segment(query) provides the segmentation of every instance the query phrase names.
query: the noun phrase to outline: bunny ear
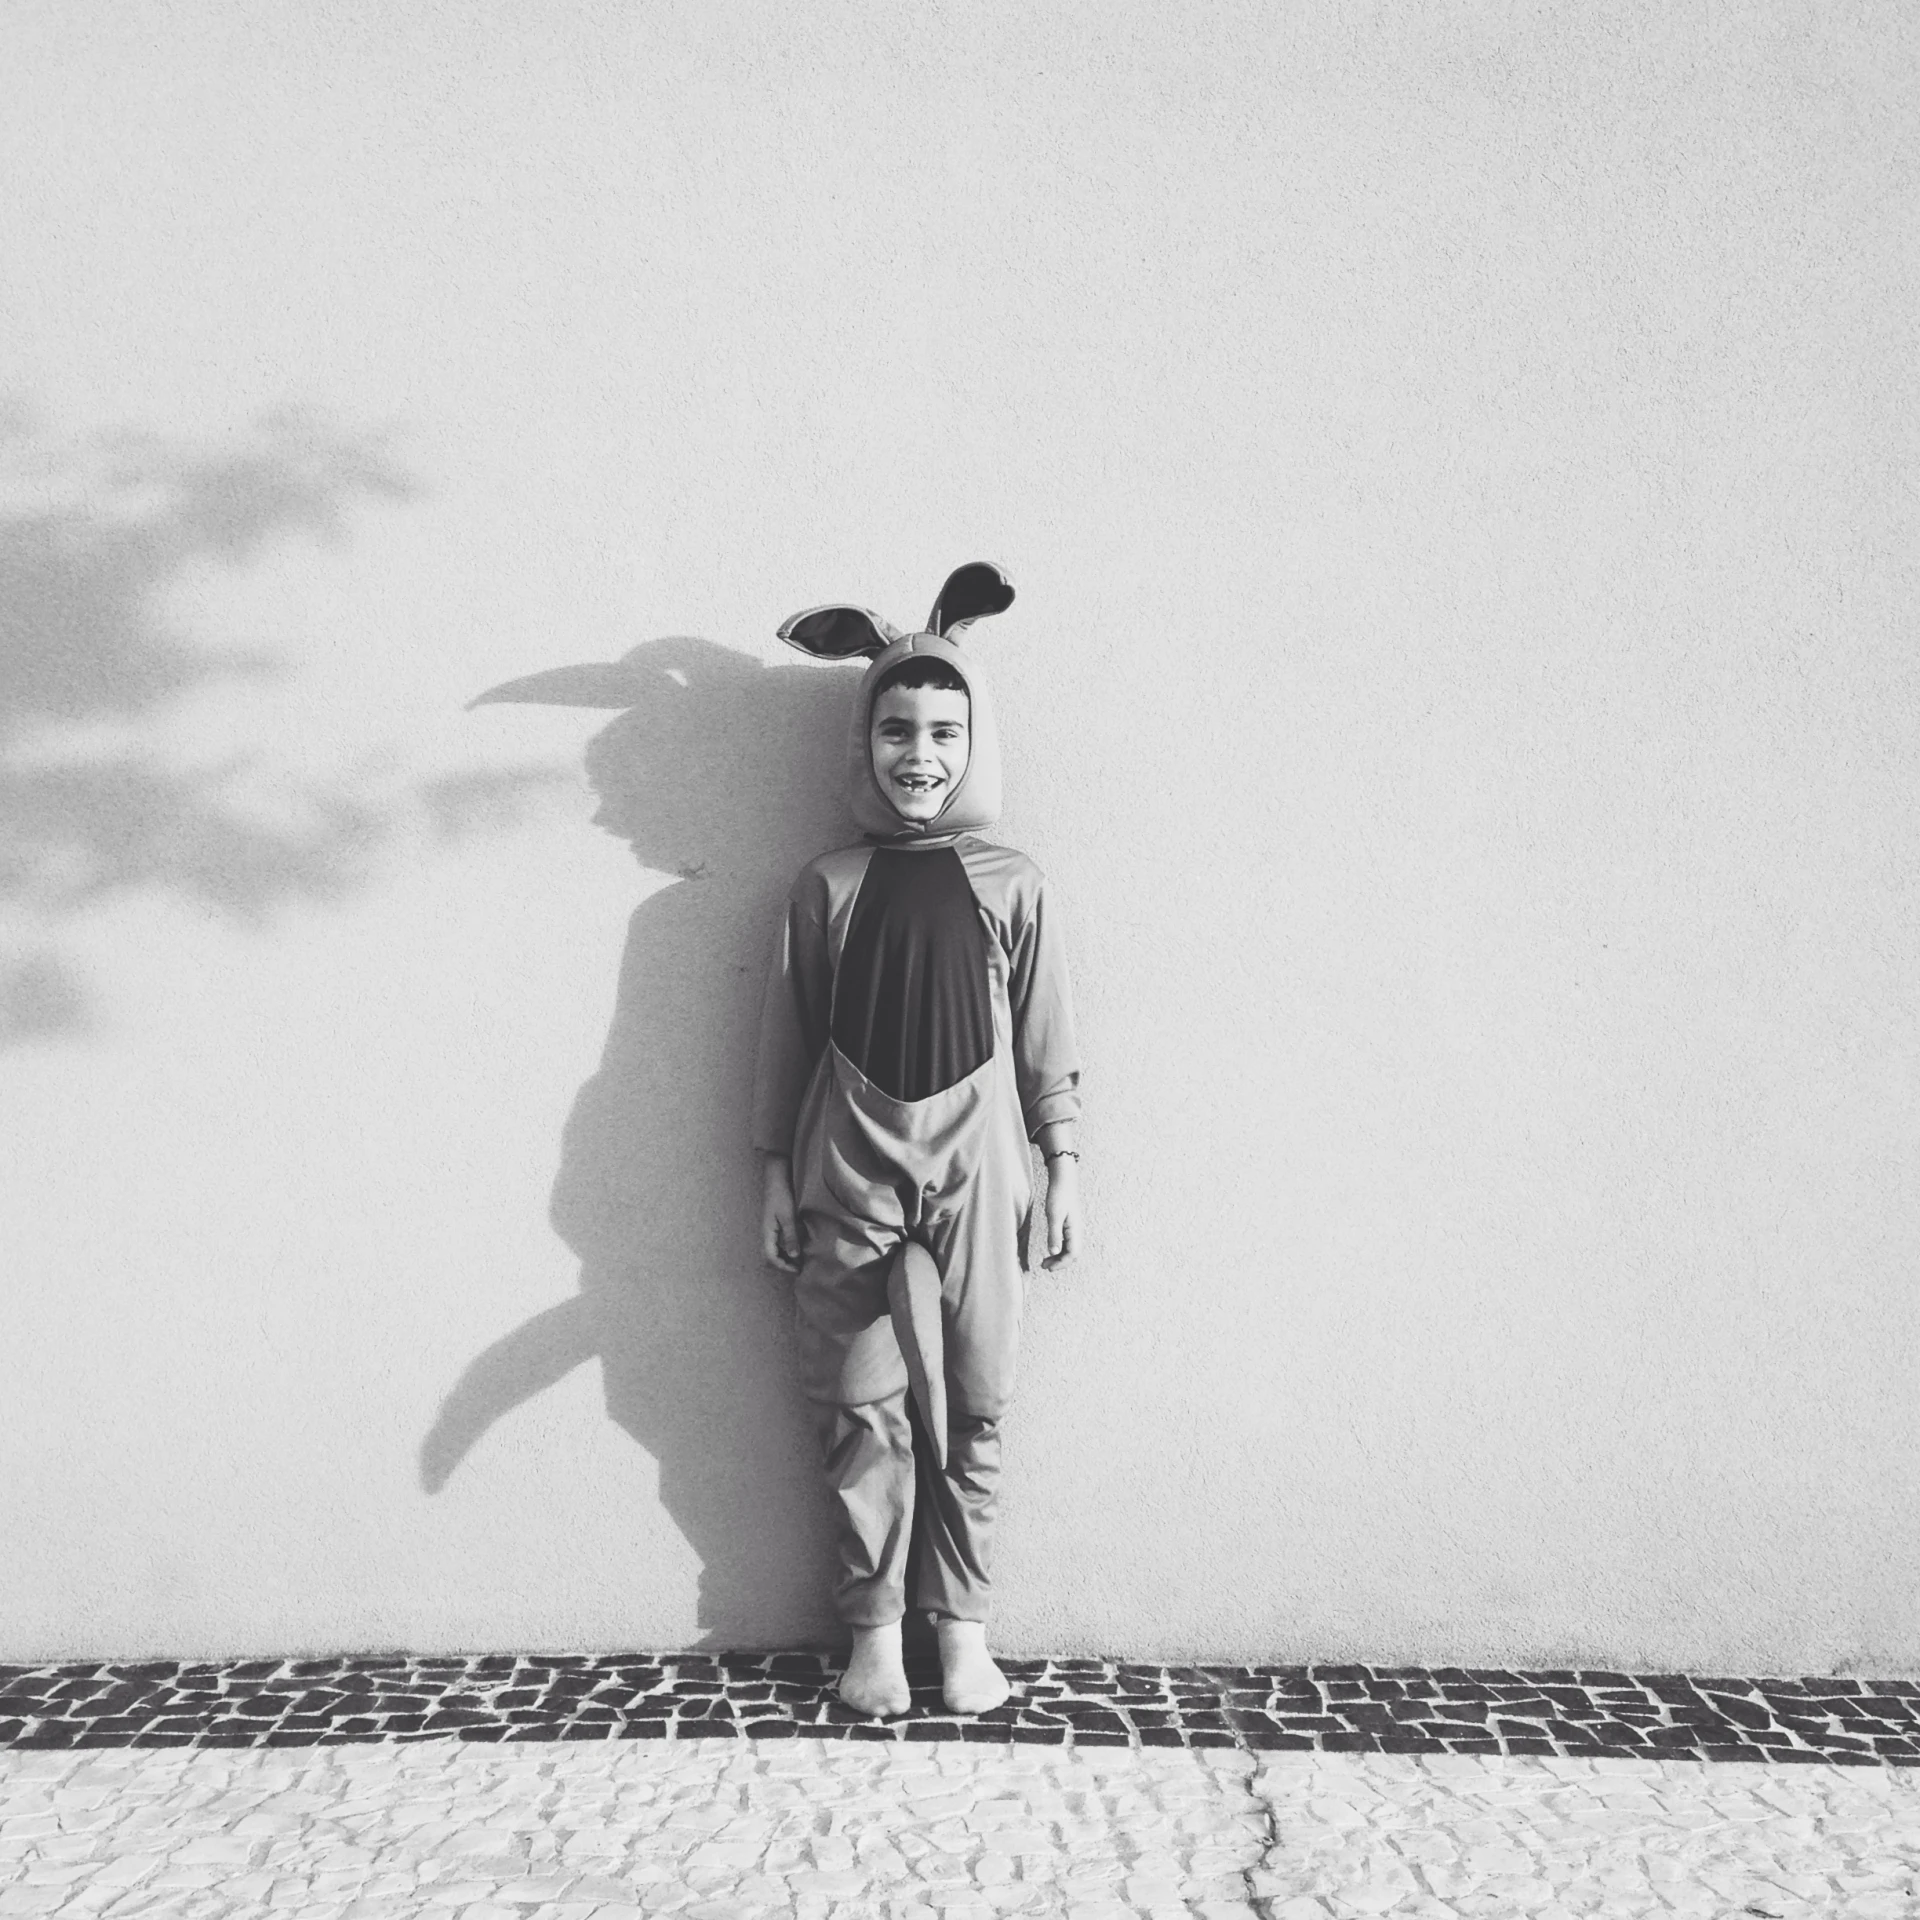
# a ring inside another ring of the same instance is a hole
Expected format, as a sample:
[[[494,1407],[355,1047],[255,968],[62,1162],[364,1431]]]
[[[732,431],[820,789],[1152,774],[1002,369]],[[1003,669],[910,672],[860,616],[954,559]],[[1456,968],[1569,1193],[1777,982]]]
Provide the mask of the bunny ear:
[[[997,567],[987,562],[973,562],[956,569],[942,586],[928,621],[928,630],[943,637],[960,631],[977,619],[1004,612],[1014,601],[1014,588]]]
[[[878,655],[902,635],[881,617],[864,609],[848,605],[832,604],[809,609],[784,621],[777,631],[778,639],[816,658],[831,660]]]

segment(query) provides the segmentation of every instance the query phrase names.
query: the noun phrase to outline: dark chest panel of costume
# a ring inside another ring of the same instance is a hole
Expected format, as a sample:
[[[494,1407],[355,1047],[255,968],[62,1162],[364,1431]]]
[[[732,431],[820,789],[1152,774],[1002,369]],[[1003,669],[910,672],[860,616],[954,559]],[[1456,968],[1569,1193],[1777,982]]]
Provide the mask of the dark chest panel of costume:
[[[922,852],[875,849],[853,908],[833,990],[832,1038],[835,1045],[874,1084],[897,1100],[921,1100],[965,1079],[993,1055],[993,1027],[985,930],[963,862],[953,847]]]

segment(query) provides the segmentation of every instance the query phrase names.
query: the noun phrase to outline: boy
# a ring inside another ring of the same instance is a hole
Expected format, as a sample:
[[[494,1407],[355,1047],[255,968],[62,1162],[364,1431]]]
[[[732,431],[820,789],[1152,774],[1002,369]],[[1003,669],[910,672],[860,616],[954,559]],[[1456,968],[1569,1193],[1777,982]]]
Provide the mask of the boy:
[[[903,636],[865,610],[831,605],[793,617],[780,637],[820,658],[873,657],[855,700],[847,776],[861,843],[812,861],[792,889],[763,1015],[752,1138],[763,1157],[763,1256],[794,1277],[801,1383],[818,1410],[839,1555],[835,1602],[854,1639],[840,1694],[857,1712],[884,1718],[910,1706],[901,1648],[906,1556],[917,1508],[909,1384],[928,1434],[918,1499],[924,1558],[913,1603],[935,1614],[945,1702],[954,1713],[987,1713],[1010,1692],[984,1641],[1003,1416],[1010,1398],[1024,1283],[1019,1247],[1032,1201],[1029,1140],[1038,1144],[1047,1168],[1046,1267],[1070,1258],[1078,1237],[1078,1071],[1061,941],[1038,869],[1022,854],[975,837],[999,813],[1000,765],[991,709],[978,672],[949,636],[1012,603],[1013,591],[996,569],[978,562],[949,577],[924,632]]]

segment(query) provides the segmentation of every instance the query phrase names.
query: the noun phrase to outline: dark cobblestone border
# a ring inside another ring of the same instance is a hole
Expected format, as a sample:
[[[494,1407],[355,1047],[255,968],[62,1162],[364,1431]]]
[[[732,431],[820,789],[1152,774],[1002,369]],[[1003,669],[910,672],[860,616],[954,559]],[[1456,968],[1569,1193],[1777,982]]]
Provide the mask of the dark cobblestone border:
[[[1434,1754],[1469,1753],[1920,1765],[1920,1680],[1714,1678],[1587,1671],[1246,1666],[1152,1666],[1096,1660],[1003,1661],[1017,1687],[1008,1705],[976,1720],[946,1715],[931,1662],[909,1659],[915,1704],[909,1716],[881,1725],[856,1719],[834,1696],[837,1662],[816,1653],[605,1655],[364,1656],[194,1664],[174,1662],[0,1667],[0,1748],[283,1746],[454,1737],[472,1741],[740,1737],[983,1741]]]

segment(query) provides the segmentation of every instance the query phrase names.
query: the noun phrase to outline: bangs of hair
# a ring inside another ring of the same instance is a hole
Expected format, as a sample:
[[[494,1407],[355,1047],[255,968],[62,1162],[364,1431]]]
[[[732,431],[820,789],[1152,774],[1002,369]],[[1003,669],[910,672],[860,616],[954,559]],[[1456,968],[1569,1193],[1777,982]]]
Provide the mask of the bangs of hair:
[[[965,680],[950,664],[935,658],[909,656],[891,669],[874,689],[873,702],[876,706],[882,695],[892,690],[928,688],[966,694],[968,690]]]

